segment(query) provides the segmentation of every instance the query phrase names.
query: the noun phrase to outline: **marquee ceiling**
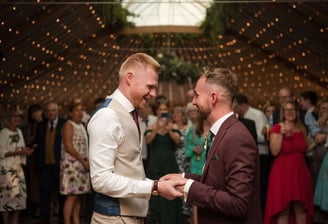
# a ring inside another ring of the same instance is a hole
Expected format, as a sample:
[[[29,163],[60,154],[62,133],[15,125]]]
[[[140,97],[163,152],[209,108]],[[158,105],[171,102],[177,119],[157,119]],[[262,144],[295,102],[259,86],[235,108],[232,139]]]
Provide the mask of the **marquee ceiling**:
[[[166,50],[176,53],[179,57],[198,65],[206,65],[230,68],[239,75],[240,91],[248,96],[252,105],[259,107],[269,100],[276,102],[278,89],[284,85],[292,86],[297,94],[305,90],[314,90],[321,96],[327,96],[328,82],[327,68],[328,14],[328,5],[326,1],[320,1],[248,2],[237,1],[240,5],[239,10],[230,21],[224,34],[218,36],[218,43],[211,42],[197,27],[183,26],[162,26],[138,27],[115,32],[107,28],[100,17],[97,4],[77,2],[73,3],[63,2],[42,3],[2,2],[0,4],[0,92],[1,110],[18,105],[24,109],[32,103],[42,103],[49,100],[55,100],[64,107],[74,97],[80,97],[85,101],[88,111],[92,110],[93,102],[96,97],[109,95],[117,86],[117,73],[119,65],[130,54],[142,51],[160,52]],[[166,95],[175,104],[182,104],[186,102],[185,94],[194,84],[187,81],[183,86],[172,82],[161,82],[157,93]],[[182,38],[176,32],[193,33],[197,38]],[[145,33],[151,38],[145,42]],[[140,2],[140,10],[145,2]]]

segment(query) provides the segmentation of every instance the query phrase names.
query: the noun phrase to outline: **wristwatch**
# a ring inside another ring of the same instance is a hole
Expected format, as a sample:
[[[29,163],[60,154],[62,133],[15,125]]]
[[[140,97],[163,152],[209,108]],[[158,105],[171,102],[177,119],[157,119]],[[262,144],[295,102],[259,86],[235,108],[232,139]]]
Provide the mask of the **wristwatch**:
[[[157,196],[159,195],[158,188],[158,180],[154,180],[153,184],[152,195]]]

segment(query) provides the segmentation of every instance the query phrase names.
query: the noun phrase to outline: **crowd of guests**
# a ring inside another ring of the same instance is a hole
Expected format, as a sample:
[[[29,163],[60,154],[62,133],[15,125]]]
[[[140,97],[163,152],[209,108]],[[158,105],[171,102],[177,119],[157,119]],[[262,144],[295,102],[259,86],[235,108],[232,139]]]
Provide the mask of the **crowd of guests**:
[[[90,212],[89,206],[92,202],[92,188],[90,182],[88,154],[88,136],[86,130],[86,122],[90,116],[85,111],[81,99],[75,99],[68,105],[66,116],[61,118],[58,104],[53,101],[42,106],[38,104],[31,105],[27,112],[27,119],[23,119],[23,112],[16,108],[8,113],[3,120],[0,136],[0,209],[3,224],[18,224],[21,211],[29,208],[31,215],[39,218],[40,223],[50,223],[51,216],[55,213],[66,223],[80,223],[81,215]],[[327,178],[328,166],[328,100],[319,98],[314,91],[304,91],[298,100],[290,88],[285,87],[278,90],[279,106],[269,102],[260,109],[253,107],[247,96],[242,94],[236,96],[233,103],[233,110],[239,121],[245,125],[257,143],[259,154],[261,180],[260,199],[265,224],[278,223],[328,223],[328,182]],[[142,157],[146,175],[150,179],[159,179],[166,174],[188,172],[201,175],[206,159],[206,146],[210,125],[198,114],[198,108],[191,103],[193,91],[189,91],[190,101],[185,105],[173,106],[164,95],[157,96],[152,104],[142,110],[138,111],[141,134],[144,139],[142,147]],[[192,207],[179,198],[171,200],[156,196],[151,196],[147,223],[175,224],[190,223],[193,212]],[[104,101],[102,97],[95,104],[95,108]]]

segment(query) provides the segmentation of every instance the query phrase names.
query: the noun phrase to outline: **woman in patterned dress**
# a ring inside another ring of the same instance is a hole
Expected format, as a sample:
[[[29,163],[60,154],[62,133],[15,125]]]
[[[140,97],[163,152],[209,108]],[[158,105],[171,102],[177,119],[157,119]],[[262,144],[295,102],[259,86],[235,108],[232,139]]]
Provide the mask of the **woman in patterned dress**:
[[[27,196],[26,189],[26,183],[24,173],[21,165],[26,163],[26,155],[30,155],[32,153],[32,149],[25,147],[25,143],[21,129],[18,128],[21,121],[21,113],[16,110],[9,113],[9,118],[5,122],[5,127],[0,132],[0,212],[1,212],[4,224],[19,224],[19,219],[20,211],[26,208],[26,200]]]
[[[65,123],[62,129],[62,139],[63,143],[62,146],[60,170],[60,193],[67,196],[64,205],[64,224],[74,223],[75,224],[80,223],[81,195],[91,192],[91,187],[89,173],[88,150],[88,143],[86,130],[82,122],[81,122],[83,114],[83,107],[80,101],[73,101],[69,108],[69,115],[70,119]]]

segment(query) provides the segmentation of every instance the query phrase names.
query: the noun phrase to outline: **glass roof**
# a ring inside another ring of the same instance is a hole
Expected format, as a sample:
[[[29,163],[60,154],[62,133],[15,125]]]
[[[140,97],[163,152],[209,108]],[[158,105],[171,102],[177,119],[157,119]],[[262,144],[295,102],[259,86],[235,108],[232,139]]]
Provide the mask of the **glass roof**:
[[[210,5],[214,1],[210,0],[142,0],[138,1],[134,0],[122,0],[122,6],[126,8],[131,12],[138,16],[134,17],[129,17],[128,20],[132,22],[137,26],[192,26],[199,26],[204,19],[205,18],[206,10]]]

